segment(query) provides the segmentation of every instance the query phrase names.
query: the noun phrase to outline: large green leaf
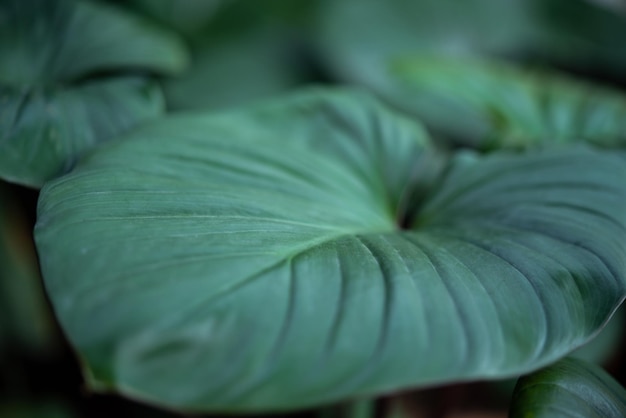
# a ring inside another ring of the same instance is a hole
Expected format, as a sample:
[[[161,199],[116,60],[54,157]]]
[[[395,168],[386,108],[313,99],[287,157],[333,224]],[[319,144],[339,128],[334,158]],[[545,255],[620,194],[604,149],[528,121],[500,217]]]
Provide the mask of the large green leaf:
[[[428,122],[438,130],[479,147],[493,147],[526,146],[544,142],[560,142],[585,141],[607,147],[626,146],[626,96],[618,92],[572,79],[558,73],[524,71],[500,62],[481,60],[421,56],[417,58],[403,58],[391,63],[390,73],[398,82],[398,88],[406,92],[406,108]],[[453,124],[450,119],[451,114],[455,114]]]
[[[159,115],[164,111],[164,102],[161,90],[154,82],[136,77],[117,77],[97,81],[82,83],[69,88],[60,88],[51,90],[0,88],[0,178],[25,185],[36,187],[70,169],[81,154],[102,141],[114,137],[141,122]]]
[[[626,293],[626,167],[620,157],[584,148],[493,154],[483,157],[461,153],[447,162],[433,152],[420,127],[383,109],[364,94],[316,91],[229,113],[182,115],[144,126],[122,140],[105,145],[65,177],[47,184],[41,192],[35,235],[46,285],[60,322],[83,359],[91,388],[115,390],[152,402],[183,409],[243,411],[289,409],[405,388],[472,379],[518,375],[554,361],[589,339],[604,324]]]
[[[543,417],[550,418],[556,417],[605,418],[620,418],[626,416],[626,390],[607,373],[596,365],[572,358],[568,358],[535,373],[520,379],[516,387],[510,410],[510,417],[537,418]]]

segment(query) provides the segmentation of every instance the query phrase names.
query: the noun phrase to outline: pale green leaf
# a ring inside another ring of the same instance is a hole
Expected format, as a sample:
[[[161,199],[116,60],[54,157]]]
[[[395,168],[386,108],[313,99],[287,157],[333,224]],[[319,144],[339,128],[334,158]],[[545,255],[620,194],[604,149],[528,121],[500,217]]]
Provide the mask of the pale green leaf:
[[[544,71],[525,71],[501,62],[471,59],[455,59],[431,56],[399,59],[390,64],[390,71],[398,83],[398,88],[406,92],[406,109],[426,121],[437,130],[479,147],[519,147],[545,143],[583,141],[606,147],[626,147],[626,94],[567,77],[559,73]]]
[[[183,115],[149,124],[91,154],[72,173],[45,186],[41,193],[35,235],[47,289],[65,333],[82,357],[91,388],[116,391],[161,405],[192,411],[238,411],[285,410],[434,384],[518,375],[550,363],[587,341],[607,320],[626,293],[626,167],[620,157],[584,148],[493,154],[489,156],[458,154],[448,162],[434,153],[419,126],[384,109],[366,95],[343,92],[313,91],[230,113]]]

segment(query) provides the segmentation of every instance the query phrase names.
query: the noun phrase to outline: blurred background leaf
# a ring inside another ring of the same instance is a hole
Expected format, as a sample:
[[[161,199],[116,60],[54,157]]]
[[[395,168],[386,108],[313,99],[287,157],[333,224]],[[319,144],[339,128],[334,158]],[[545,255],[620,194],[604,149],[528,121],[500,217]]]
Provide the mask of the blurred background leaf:
[[[406,109],[436,130],[465,144],[484,149],[488,148],[523,147],[547,143],[567,143],[582,141],[605,147],[626,147],[626,97],[621,92],[573,78],[563,73],[545,70],[526,70],[501,61],[471,58],[457,58],[419,55],[399,58],[390,63],[390,77],[398,81],[398,88],[406,92]]]
[[[294,1],[290,0],[251,1],[246,0],[223,1],[204,27],[193,30],[192,34],[187,33],[193,59],[191,68],[179,77],[164,79],[164,87],[168,106],[173,110],[196,109],[215,109],[240,105],[248,101],[260,99],[284,92],[302,84],[315,80],[316,73],[309,45],[309,27],[313,13],[317,5],[317,0]]]
[[[130,7],[134,7],[140,12],[169,27],[186,36],[190,36],[204,29],[221,4],[229,0],[129,0]]]
[[[5,0],[0,7],[0,54],[0,133],[0,178],[23,185],[37,187],[68,170],[76,158],[99,142],[112,138],[138,124],[163,113],[164,103],[160,88],[146,76],[150,72],[171,74],[181,71],[187,64],[187,52],[182,42],[174,32],[161,28],[140,17],[128,13],[110,5],[68,0]]]
[[[184,69],[188,60],[187,51],[175,32],[159,26],[142,17],[108,4],[75,0],[4,0],[0,5],[0,19],[5,23],[0,26],[0,62],[4,62],[0,69],[0,84],[18,87],[48,86],[69,83],[106,71],[137,70],[168,74],[175,74]]]
[[[494,74],[486,65],[479,69],[463,64],[463,60],[494,59],[533,66],[558,68],[574,74],[591,76],[612,83],[626,83],[626,49],[622,46],[626,35],[626,17],[584,0],[512,0],[508,1],[470,0],[461,4],[452,0],[392,0],[384,2],[373,0],[328,0],[323,3],[318,24],[317,46],[330,72],[343,82],[360,85],[374,91],[398,108],[424,118],[444,133],[461,138],[462,142],[474,144],[484,136],[493,133],[494,124],[503,123],[501,116],[510,104],[502,100],[494,107],[499,115],[476,115],[477,105],[469,110],[466,103],[460,106],[451,87],[442,98],[442,86],[460,76],[467,82],[462,85],[461,100],[471,91],[474,98],[483,102],[494,101],[509,94],[508,88],[521,83],[508,76],[508,82],[496,86],[495,74],[489,85],[484,85],[489,76],[480,73],[485,70]],[[416,89],[397,81],[394,67],[400,59],[413,59],[412,70],[436,74],[431,59],[457,59],[458,64],[437,68],[453,74],[441,76],[436,93],[416,99]],[[505,124],[522,124],[526,115],[522,114],[505,115]],[[559,88],[565,96],[579,96],[578,102],[587,92],[569,94],[571,89]],[[572,113],[559,111],[552,122],[564,123],[560,115]],[[614,107],[615,99],[611,97],[603,107]],[[597,95],[593,92],[594,98],[588,106],[596,106]],[[611,122],[616,129],[623,133],[619,123]],[[446,120],[449,115],[455,115],[454,121]],[[589,128],[597,128],[590,121]],[[571,98],[561,100],[566,103]]]
[[[68,88],[34,89],[17,90],[0,86],[0,178],[16,183],[33,187],[40,187],[47,181],[68,171],[83,153],[103,141],[113,138],[138,124],[162,114],[165,107],[162,91],[154,81],[138,77],[114,77],[74,85]]]

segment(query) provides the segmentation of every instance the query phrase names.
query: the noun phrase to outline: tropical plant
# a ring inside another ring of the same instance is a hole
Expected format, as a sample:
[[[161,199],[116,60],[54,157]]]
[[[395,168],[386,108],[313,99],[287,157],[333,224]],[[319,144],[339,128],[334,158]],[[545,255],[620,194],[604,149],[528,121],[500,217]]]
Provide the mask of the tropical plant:
[[[624,323],[618,308],[626,296],[626,99],[622,89],[626,56],[614,37],[626,32],[626,15],[584,0],[469,0],[465,14],[451,1],[311,1],[296,5],[286,0],[158,1],[0,0],[0,201],[0,297],[0,357],[9,371],[1,376],[11,390],[0,402],[0,413],[28,416],[94,415],[95,408],[73,386],[45,399],[16,380],[41,359],[58,373],[80,364],[81,381],[107,403],[107,416],[169,416],[173,414],[251,414],[335,417],[399,417],[445,416],[455,408],[451,388],[461,387],[502,414],[510,405],[510,416],[623,416],[626,410],[625,373],[612,369],[617,381],[600,368],[623,361],[618,355]],[[33,241],[42,275],[38,278]]]

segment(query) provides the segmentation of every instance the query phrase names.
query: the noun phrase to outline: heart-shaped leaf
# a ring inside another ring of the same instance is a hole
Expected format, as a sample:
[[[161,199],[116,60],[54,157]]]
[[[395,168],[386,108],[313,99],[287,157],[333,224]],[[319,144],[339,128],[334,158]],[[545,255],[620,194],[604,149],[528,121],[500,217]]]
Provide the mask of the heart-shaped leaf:
[[[191,411],[221,410],[242,411],[288,409],[400,389],[469,379],[501,377],[524,373],[553,361],[585,342],[604,324],[626,293],[626,167],[618,156],[585,148],[494,154],[484,157],[462,153],[449,160],[437,158],[419,126],[385,110],[364,94],[314,91],[231,113],[172,117],[140,128],[123,140],[105,145],[65,177],[47,184],[41,192],[35,235],[47,289],[64,330],[84,360],[92,388],[116,390],[148,401]]]
[[[123,70],[148,71],[168,74],[179,71],[185,66],[186,52],[181,42],[174,34],[106,5],[90,2],[63,0],[8,0],[0,4],[0,114],[0,178],[25,185],[39,187],[46,181],[66,171],[83,152],[103,140],[108,139],[151,117],[161,114],[164,109],[162,95],[156,84],[137,77],[101,77],[106,72],[118,73]]]
[[[510,410],[510,418],[525,417],[547,418],[558,417],[603,418],[620,418],[626,416],[626,390],[607,373],[597,365],[573,358],[568,358],[560,361],[555,364],[519,380],[516,386]]]
[[[392,65],[393,77],[400,81],[398,88],[406,92],[406,109],[428,122],[438,130],[478,147],[493,147],[526,146],[544,142],[560,142],[585,141],[606,147],[626,147],[626,96],[614,91],[571,79],[557,73],[524,71],[500,62],[471,59],[455,59],[440,57],[421,57],[396,60]],[[449,114],[455,114],[454,123],[450,123]]]

